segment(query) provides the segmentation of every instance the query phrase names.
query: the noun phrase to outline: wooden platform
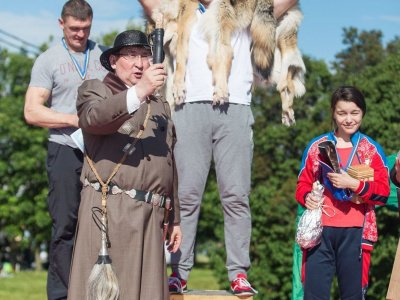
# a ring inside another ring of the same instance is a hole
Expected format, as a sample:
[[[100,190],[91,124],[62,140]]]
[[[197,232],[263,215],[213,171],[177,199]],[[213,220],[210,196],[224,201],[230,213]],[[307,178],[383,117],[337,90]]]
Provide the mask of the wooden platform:
[[[400,298],[400,240],[399,240],[397,249],[394,262],[392,271],[388,290],[387,294],[386,299],[391,300],[399,300]]]
[[[236,296],[226,291],[214,290],[191,290],[184,294],[171,294],[170,296],[170,300],[237,300],[242,299],[249,300],[253,300],[253,296]]]

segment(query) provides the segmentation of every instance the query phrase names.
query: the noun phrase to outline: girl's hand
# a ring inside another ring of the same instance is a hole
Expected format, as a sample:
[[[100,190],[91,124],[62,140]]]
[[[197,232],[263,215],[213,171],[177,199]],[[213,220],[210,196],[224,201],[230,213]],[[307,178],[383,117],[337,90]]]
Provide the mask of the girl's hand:
[[[342,170],[341,169],[341,173],[328,173],[327,176],[335,188],[337,188],[346,189],[346,188],[350,189],[354,192],[359,187],[360,181],[357,179],[353,178],[346,172]]]
[[[305,198],[305,204],[306,208],[312,210],[318,208],[320,204],[319,205],[320,201],[317,196],[313,195],[310,191]]]

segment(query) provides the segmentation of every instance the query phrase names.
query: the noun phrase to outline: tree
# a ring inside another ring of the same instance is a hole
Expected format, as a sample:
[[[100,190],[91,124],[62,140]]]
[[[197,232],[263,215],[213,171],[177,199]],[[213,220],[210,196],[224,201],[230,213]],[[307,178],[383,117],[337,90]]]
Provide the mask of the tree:
[[[2,189],[0,193],[0,225],[8,240],[13,248],[21,248],[12,255],[15,263],[17,255],[21,253],[24,248],[37,249],[42,241],[48,240],[50,226],[50,219],[47,213],[47,205],[45,200],[47,192],[47,181],[44,166],[46,140],[47,142],[46,130],[39,128],[30,127],[25,123],[23,115],[24,95],[29,82],[32,59],[23,54],[14,54],[3,51],[2,54],[6,59],[2,61],[0,68],[0,76],[4,90],[4,95],[0,102],[0,174]]]
[[[356,74],[368,66],[375,66],[383,60],[385,55],[385,51],[382,42],[382,32],[375,30],[358,32],[357,28],[351,27],[343,30],[343,44],[347,47],[336,55],[336,60],[333,64],[334,68],[339,74],[345,75]]]
[[[116,30],[112,30],[111,32],[104,34],[98,38],[96,38],[96,40],[99,44],[110,47],[113,45],[115,38],[118,34],[119,32]],[[144,30],[144,26],[132,19],[133,20],[129,20],[126,30],[130,30],[133,29],[142,31]]]

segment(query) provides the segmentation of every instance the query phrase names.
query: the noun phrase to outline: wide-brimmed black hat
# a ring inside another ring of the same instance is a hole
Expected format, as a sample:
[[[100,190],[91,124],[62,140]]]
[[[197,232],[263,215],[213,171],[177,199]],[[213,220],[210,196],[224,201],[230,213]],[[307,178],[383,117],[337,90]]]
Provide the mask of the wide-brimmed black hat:
[[[137,30],[127,30],[117,35],[115,39],[113,47],[103,52],[100,57],[100,61],[103,67],[110,71],[114,71],[111,66],[109,60],[110,55],[115,53],[119,51],[122,47],[129,46],[135,46],[147,48],[147,49],[151,49],[148,40],[147,36],[142,32]]]

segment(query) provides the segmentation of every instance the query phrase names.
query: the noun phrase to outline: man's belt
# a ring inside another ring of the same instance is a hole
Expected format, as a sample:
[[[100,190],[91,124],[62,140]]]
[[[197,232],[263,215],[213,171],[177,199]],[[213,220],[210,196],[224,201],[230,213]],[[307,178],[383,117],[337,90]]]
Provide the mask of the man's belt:
[[[108,189],[108,193],[114,195],[123,193],[136,200],[141,201],[157,206],[164,208],[167,202],[170,203],[170,198],[164,195],[160,195],[155,193],[144,191],[134,189],[128,190],[123,190],[116,185],[110,183]],[[97,191],[101,192],[101,186],[99,182],[89,182],[85,177],[84,187],[90,186]]]

